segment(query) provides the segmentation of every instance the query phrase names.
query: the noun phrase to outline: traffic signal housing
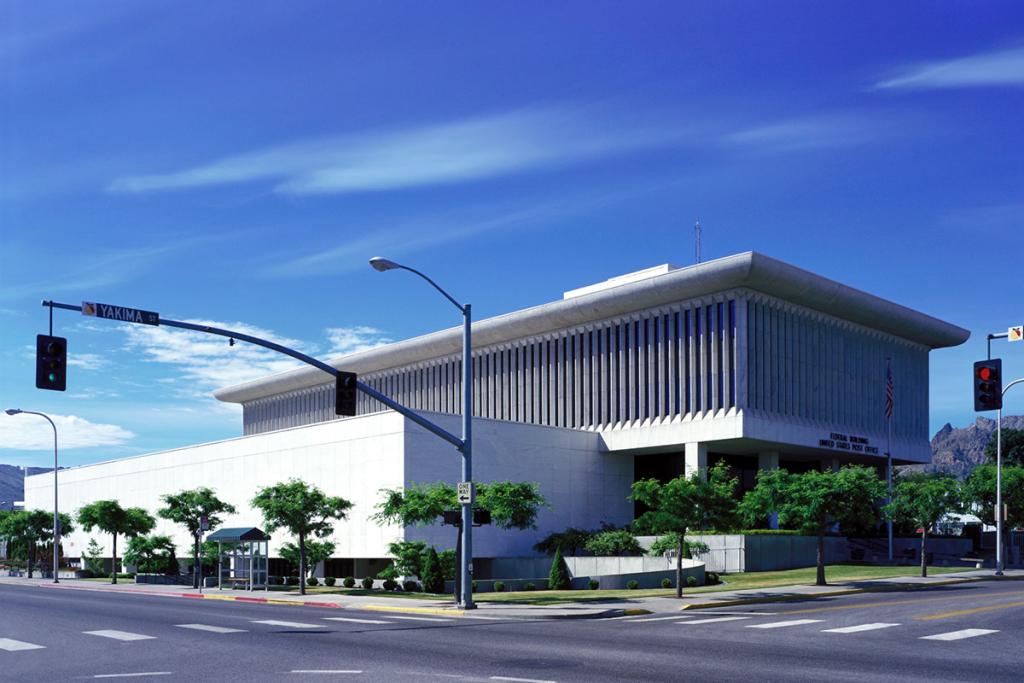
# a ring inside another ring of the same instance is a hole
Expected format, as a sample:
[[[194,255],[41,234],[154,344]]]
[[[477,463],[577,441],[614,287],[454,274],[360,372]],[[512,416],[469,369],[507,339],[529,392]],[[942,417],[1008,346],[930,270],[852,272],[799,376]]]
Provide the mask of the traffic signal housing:
[[[1001,359],[991,359],[975,362],[974,367],[974,396],[975,412],[988,411],[1002,409]]]
[[[357,392],[357,376],[355,373],[340,371],[336,377],[336,415],[343,416],[356,416]]]
[[[37,335],[36,374],[36,388],[59,391],[66,391],[67,346],[66,338],[44,335]]]

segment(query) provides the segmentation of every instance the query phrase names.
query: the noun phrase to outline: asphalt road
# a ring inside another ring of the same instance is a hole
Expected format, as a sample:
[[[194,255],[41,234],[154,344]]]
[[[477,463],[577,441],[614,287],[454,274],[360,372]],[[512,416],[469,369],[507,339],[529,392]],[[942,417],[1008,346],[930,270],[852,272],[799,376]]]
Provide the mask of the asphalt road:
[[[274,681],[278,680],[439,681],[757,681],[1024,681],[1024,582],[986,582],[908,592],[875,593],[802,602],[598,620],[496,620],[192,600],[48,588],[0,586],[0,681],[66,681],[90,679]]]

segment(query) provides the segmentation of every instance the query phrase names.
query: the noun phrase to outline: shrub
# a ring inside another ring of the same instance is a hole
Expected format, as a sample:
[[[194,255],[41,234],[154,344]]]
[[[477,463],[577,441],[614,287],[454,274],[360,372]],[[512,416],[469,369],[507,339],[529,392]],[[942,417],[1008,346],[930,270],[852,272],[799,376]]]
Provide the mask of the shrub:
[[[382,586],[385,591],[393,591],[398,587],[398,583],[394,579],[388,578],[384,580]]]
[[[588,583],[589,589],[592,590],[597,590],[599,587],[599,581],[595,579],[590,579]]]
[[[344,578],[343,583],[344,588],[353,588],[356,584],[355,578],[350,576]]]
[[[318,577],[312,576],[308,578],[307,577],[306,584],[308,586],[316,586],[320,583],[319,582],[317,578]]]
[[[651,545],[648,551],[650,555],[658,556],[663,555],[667,552],[675,553],[678,548],[678,533],[672,532],[661,536]],[[705,553],[709,550],[708,546],[702,542],[696,541],[684,540],[684,557],[691,557]]]
[[[627,584],[627,589],[633,590],[638,588],[638,582],[635,580],[630,580]]]
[[[362,587],[366,590],[371,590],[374,585],[374,581],[373,577],[366,576],[362,579],[361,583]]]
[[[388,554],[393,558],[395,575],[389,578],[396,578],[400,576],[422,576],[422,564],[426,550],[426,543],[422,541],[410,541],[400,540],[388,544]],[[390,577],[378,575],[378,578],[388,578]]]
[[[287,585],[293,586],[298,585],[299,585],[299,578],[296,576],[291,576],[287,577]]]
[[[535,584],[531,582],[528,582],[524,585],[523,590],[526,591],[534,591],[536,588]]]
[[[663,578],[661,582],[661,587],[664,589],[668,589],[673,587],[672,582],[672,580],[668,578]]]
[[[567,567],[563,558],[561,548],[557,547],[555,553],[548,577],[548,588],[551,590],[565,590],[571,588],[571,579]]]
[[[324,582],[326,586],[333,587],[336,583],[336,579],[332,576],[328,576],[330,577],[325,577]]]
[[[87,578],[94,578],[96,573],[89,569],[84,569],[79,571],[79,576],[84,579]]]
[[[406,592],[419,592],[419,584],[414,580],[406,580],[403,584],[403,590]]]
[[[504,592],[506,588],[505,582],[501,581],[494,581],[493,588],[494,592]]]
[[[691,588],[695,587],[699,584],[695,576],[688,576],[686,579],[686,585]]]
[[[584,546],[586,550],[597,556],[608,556],[641,555],[644,551],[631,532],[626,530],[611,530],[598,533],[589,539]]]
[[[716,585],[721,583],[721,578],[717,572],[705,572],[705,585]]]
[[[424,591],[430,593],[438,594],[444,592],[444,578],[439,557],[435,548],[432,545],[428,550],[425,558],[423,562],[423,572],[421,576]]]

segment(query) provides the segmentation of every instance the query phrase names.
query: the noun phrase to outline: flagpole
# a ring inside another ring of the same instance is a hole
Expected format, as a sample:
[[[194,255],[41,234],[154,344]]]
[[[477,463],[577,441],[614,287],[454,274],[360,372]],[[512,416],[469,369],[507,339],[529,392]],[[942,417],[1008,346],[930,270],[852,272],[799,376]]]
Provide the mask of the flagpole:
[[[887,486],[887,504],[892,504],[892,461],[891,444],[892,408],[887,411],[887,450],[886,448],[887,462],[886,480]],[[892,517],[890,514],[887,520],[888,562],[892,564],[894,560],[893,543],[893,526]],[[886,381],[887,385],[886,390],[887,394],[887,408],[890,400],[894,403],[894,389],[892,385],[891,364],[891,359],[887,357]]]

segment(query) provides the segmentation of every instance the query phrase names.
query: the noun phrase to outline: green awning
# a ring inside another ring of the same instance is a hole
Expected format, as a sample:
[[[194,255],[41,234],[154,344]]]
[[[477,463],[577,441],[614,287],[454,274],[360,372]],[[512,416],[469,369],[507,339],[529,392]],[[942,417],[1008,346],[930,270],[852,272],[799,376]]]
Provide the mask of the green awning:
[[[234,543],[252,541],[268,541],[270,537],[261,530],[254,527],[243,527],[241,528],[222,528],[207,536],[205,540],[226,543]]]

